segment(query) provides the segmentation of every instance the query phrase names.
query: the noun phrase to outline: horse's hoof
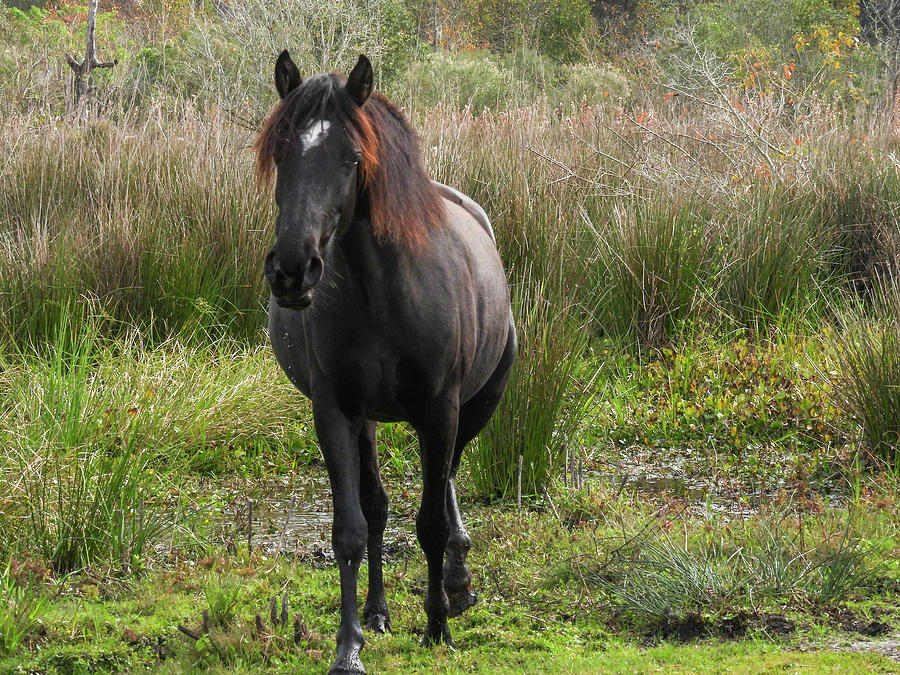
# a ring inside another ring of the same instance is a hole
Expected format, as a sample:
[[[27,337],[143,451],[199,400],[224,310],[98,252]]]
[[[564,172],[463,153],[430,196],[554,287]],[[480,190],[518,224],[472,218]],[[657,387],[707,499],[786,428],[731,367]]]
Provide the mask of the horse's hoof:
[[[389,616],[381,613],[374,613],[365,617],[364,616],[365,625],[371,630],[379,634],[383,634],[392,630]]]
[[[442,642],[452,649],[455,645],[450,633],[449,627],[445,620],[441,625],[430,622],[426,628],[425,633],[420,643],[421,647],[432,647]]]
[[[358,655],[353,659],[343,659],[339,658],[328,671],[329,675],[365,675],[366,671]]]
[[[343,649],[339,643],[337,659],[329,670],[329,675],[342,675],[346,674],[359,675],[365,675],[366,671],[360,659],[360,652],[364,642],[360,642],[345,646]]]
[[[449,607],[447,616],[450,618],[457,617],[477,603],[477,594],[470,589],[465,589],[452,594],[448,594]]]

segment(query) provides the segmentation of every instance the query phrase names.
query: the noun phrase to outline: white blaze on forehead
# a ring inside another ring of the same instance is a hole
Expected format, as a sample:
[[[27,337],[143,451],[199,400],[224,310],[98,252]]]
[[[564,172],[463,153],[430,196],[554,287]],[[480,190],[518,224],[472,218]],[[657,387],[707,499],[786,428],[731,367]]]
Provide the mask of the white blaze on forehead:
[[[302,150],[305,154],[309,150],[321,144],[325,138],[332,122],[325,120],[314,120],[306,126],[300,137]]]

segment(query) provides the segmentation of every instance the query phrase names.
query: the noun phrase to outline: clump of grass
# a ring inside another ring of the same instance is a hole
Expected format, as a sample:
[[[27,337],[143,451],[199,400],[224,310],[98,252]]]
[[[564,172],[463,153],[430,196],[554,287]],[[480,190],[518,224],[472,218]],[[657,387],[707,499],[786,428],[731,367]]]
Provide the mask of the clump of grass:
[[[100,451],[86,450],[65,455],[54,453],[49,457],[32,456],[19,458],[20,479],[11,488],[23,502],[16,509],[20,519],[20,528],[13,540],[5,543],[5,549],[34,553],[48,561],[57,573],[64,574],[92,565],[102,566],[127,573],[139,572],[152,545],[164,532],[165,520],[151,502],[152,473],[147,471],[148,457],[127,447],[116,456],[111,457]]]
[[[897,282],[885,281],[877,289],[872,307],[867,307],[857,304],[845,313],[843,330],[838,338],[840,349],[840,372],[836,384],[836,390],[844,406],[852,415],[860,426],[863,443],[870,456],[885,463],[895,472],[900,464],[900,286]]]
[[[470,455],[473,465],[473,481],[477,492],[484,497],[511,497],[517,495],[521,477],[521,492],[526,495],[540,495],[553,475],[563,469],[565,453],[593,397],[589,381],[575,382],[575,377],[582,365],[582,359],[589,341],[589,334],[583,327],[583,316],[580,308],[570,303],[560,293],[547,295],[547,286],[524,283],[515,290],[514,313],[518,318],[519,354],[504,397]]]
[[[33,584],[20,585],[12,573],[12,562],[9,560],[0,574],[0,654],[12,654],[17,650],[33,627],[39,622],[48,605],[48,600],[45,594]]]
[[[213,575],[207,583],[203,591],[206,602],[209,621],[209,628],[226,629],[233,623],[242,585],[240,579],[225,575]]]
[[[823,215],[817,207],[777,189],[754,193],[746,208],[737,210],[728,216],[721,248],[723,252],[722,271],[723,278],[717,290],[719,300],[731,318],[744,325],[756,322],[770,323],[808,313],[815,304],[817,278],[827,269],[833,243],[827,230],[823,225]]]
[[[724,528],[699,541],[654,528],[624,539],[620,547],[614,549],[602,567],[588,575],[605,592],[617,611],[640,626],[664,626],[674,619],[692,616],[722,616],[737,610],[758,611],[771,602],[833,603],[842,600],[866,582],[872,571],[871,552],[845,525],[844,530],[817,532],[822,537],[810,542],[804,535],[803,523],[792,526],[785,519],[769,514],[734,530]]]
[[[622,201],[593,214],[587,223],[593,240],[590,247],[596,251],[590,266],[589,289],[598,297],[596,321],[603,333],[621,340],[634,340],[640,348],[660,347],[669,341],[683,321],[691,316],[705,289],[706,275],[710,273],[707,230],[703,222],[703,208],[699,202],[686,201],[673,207],[664,203],[660,194],[650,205]]]

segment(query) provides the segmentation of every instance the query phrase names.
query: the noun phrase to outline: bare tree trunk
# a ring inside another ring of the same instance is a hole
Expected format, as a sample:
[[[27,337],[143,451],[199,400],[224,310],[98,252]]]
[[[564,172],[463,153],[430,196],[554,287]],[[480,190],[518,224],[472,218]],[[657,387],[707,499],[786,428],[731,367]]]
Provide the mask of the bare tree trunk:
[[[84,58],[80,63],[70,54],[66,53],[66,59],[74,73],[74,109],[79,118],[86,118],[86,101],[90,90],[89,83],[91,70],[98,68],[111,68],[116,65],[117,60],[98,62],[96,58],[95,47],[95,29],[98,0],[90,0],[89,4],[86,31],[86,45]]]

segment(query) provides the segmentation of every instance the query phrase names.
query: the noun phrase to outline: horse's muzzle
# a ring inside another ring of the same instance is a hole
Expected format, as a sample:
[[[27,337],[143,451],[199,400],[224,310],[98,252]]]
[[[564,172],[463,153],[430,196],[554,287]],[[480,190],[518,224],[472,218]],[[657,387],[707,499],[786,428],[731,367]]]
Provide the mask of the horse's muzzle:
[[[312,304],[315,287],[322,278],[324,267],[322,259],[317,255],[311,255],[302,260],[299,256],[292,258],[279,256],[274,247],[266,256],[264,268],[264,274],[270,286],[271,291],[277,302],[282,308],[299,310],[304,309]]]

